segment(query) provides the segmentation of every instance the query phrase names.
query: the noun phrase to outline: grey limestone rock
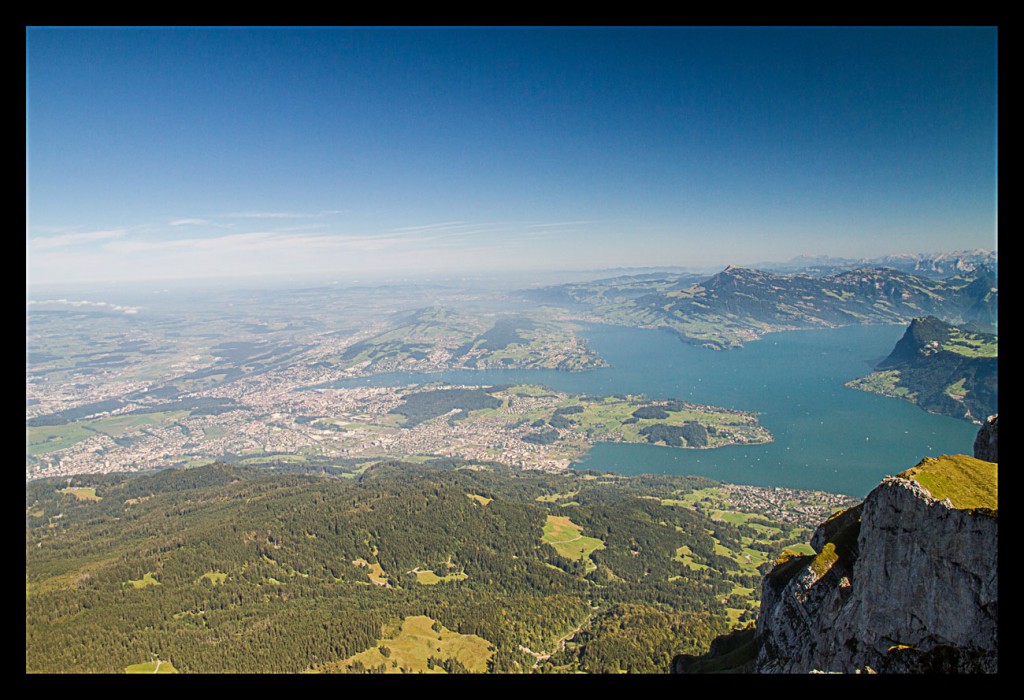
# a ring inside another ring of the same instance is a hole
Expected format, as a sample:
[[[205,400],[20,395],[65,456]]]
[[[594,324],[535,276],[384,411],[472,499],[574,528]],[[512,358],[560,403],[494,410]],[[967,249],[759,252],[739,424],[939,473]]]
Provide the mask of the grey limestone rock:
[[[815,537],[816,557],[803,557],[777,568],[766,577],[757,628],[761,646],[754,669],[764,673],[853,672],[865,669],[895,673],[934,670],[950,672],[994,672],[997,668],[997,634],[998,630],[997,515],[984,509],[960,510],[931,497],[927,490],[910,478],[888,477],[863,501],[855,547],[839,543],[845,531],[840,515],[822,526]],[[844,514],[847,526],[853,526],[853,516]],[[834,538],[834,551],[823,551]]]
[[[976,458],[991,462],[998,462],[998,435],[997,431],[998,423],[998,413],[988,418],[979,431],[976,437],[974,445],[974,455]]]

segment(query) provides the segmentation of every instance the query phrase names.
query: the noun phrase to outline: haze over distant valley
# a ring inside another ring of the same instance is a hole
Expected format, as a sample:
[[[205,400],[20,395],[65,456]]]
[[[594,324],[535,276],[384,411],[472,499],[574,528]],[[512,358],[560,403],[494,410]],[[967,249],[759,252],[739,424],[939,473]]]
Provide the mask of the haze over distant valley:
[[[737,668],[852,670],[850,663],[922,668],[950,661],[936,630],[952,630],[961,669],[995,669],[997,484],[998,364],[997,27],[31,27],[26,30],[26,672],[639,673]],[[919,589],[889,590],[897,573],[936,582],[926,597],[978,612],[949,621],[913,608]],[[880,502],[924,514],[910,540],[869,512]],[[862,517],[877,546],[859,549],[875,575],[852,574]],[[891,633],[874,624],[860,600],[886,602]],[[808,635],[843,609],[843,635]],[[961,523],[975,529],[975,539],[947,538]]]
[[[616,380],[615,389],[601,389],[603,378],[632,369],[631,351],[611,365],[589,342],[597,323],[672,331],[680,340],[665,346],[666,359],[640,362],[670,363],[685,341],[713,354],[777,331],[905,322],[924,314],[941,314],[953,321],[992,322],[998,306],[993,257],[963,254],[965,271],[934,280],[880,268],[862,268],[830,277],[782,276],[731,267],[710,277],[692,273],[650,272],[558,286],[517,289],[479,288],[464,281],[428,284],[292,287],[123,288],[109,297],[102,288],[82,298],[40,296],[29,300],[27,375],[27,478],[196,465],[222,459],[245,463],[358,472],[381,458],[456,458],[497,462],[521,468],[561,471],[579,462],[597,443],[620,442],[703,450],[772,443],[772,430],[760,424],[755,401],[727,393],[672,395],[664,385],[648,395]],[[555,388],[571,375],[579,375],[578,389]],[[657,456],[649,456],[649,469],[661,469]],[[755,478],[773,480],[770,470]]]

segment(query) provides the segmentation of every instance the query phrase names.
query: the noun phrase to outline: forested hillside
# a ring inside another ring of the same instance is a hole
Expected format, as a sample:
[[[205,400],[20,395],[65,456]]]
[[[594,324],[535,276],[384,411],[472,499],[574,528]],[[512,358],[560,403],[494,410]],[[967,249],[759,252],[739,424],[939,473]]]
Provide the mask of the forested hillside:
[[[998,336],[953,326],[933,317],[921,317],[912,321],[903,337],[896,345],[890,355],[876,366],[876,371],[866,377],[846,383],[850,387],[901,398],[913,402],[929,412],[961,418],[980,423],[987,417],[998,412]]]
[[[715,510],[717,484],[702,478],[516,472],[496,465],[382,463],[353,478],[274,473],[219,464],[141,476],[109,475],[29,482],[27,489],[26,669],[30,672],[121,672],[157,658],[179,672],[423,671],[527,671],[667,672],[674,653],[705,648],[711,639],[755,614],[760,577],[756,567],[787,547],[807,540],[808,528],[755,515]],[[409,641],[437,632],[436,649],[417,657]],[[546,526],[553,517],[567,526],[568,537]]]

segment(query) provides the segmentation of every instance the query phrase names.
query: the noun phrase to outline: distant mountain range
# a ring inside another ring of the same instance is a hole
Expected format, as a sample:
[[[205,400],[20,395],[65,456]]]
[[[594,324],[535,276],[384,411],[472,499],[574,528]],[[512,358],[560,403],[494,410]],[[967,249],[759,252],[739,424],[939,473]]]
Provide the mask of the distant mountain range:
[[[978,249],[971,251],[892,255],[870,258],[855,259],[826,256],[798,256],[786,262],[764,262],[751,266],[762,270],[786,274],[798,273],[823,276],[865,267],[884,267],[920,276],[938,278],[973,272],[982,267],[997,269],[997,252]]]
[[[931,412],[981,422],[998,411],[998,336],[946,324],[933,316],[913,320],[904,335],[887,358],[877,365],[876,371],[867,377],[849,382],[846,386],[906,399]]]
[[[869,324],[904,323],[918,316],[932,315],[956,323],[976,322],[994,328],[998,318],[998,293],[995,270],[983,265],[970,272],[940,280],[879,267],[859,268],[820,278],[807,274],[783,275],[731,266],[711,277],[700,281],[692,275],[622,277],[582,284],[559,285],[523,293],[536,301],[578,307],[584,320],[623,325],[670,329],[688,342],[719,349],[735,347],[773,331]]]

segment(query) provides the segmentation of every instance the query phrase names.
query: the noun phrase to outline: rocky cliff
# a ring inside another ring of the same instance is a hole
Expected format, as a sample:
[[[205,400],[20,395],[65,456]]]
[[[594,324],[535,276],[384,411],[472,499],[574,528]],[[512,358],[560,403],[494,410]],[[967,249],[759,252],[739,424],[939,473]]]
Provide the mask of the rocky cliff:
[[[994,415],[989,417],[978,433],[974,445],[974,454],[976,458],[992,462],[998,462],[998,416]]]
[[[887,477],[861,504],[833,517],[817,529],[811,544],[817,555],[783,557],[766,577],[756,635],[757,656],[749,670],[762,673],[853,672],[857,671],[995,673],[998,664],[997,463],[960,455],[925,459],[917,466],[894,477]]]

